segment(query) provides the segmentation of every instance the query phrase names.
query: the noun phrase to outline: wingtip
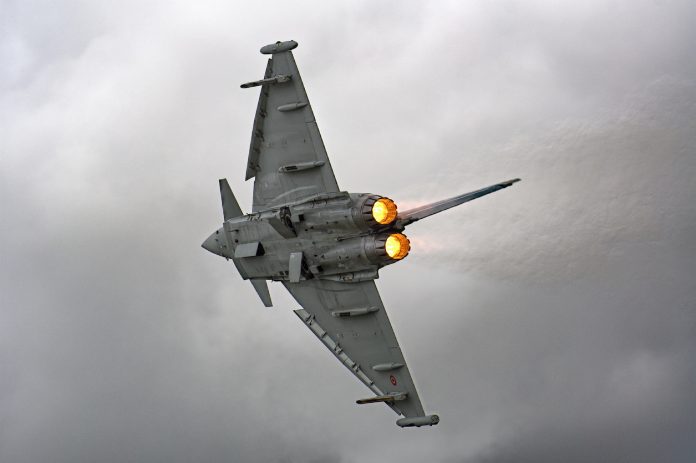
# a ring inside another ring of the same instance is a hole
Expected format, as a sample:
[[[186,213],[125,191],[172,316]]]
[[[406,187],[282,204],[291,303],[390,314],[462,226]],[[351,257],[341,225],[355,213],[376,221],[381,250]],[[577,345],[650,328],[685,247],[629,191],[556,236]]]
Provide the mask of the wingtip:
[[[297,42],[293,40],[287,41],[279,41],[262,47],[259,51],[263,54],[274,54],[292,50],[298,46]]]
[[[521,181],[521,179],[520,178],[517,178],[502,182],[501,181],[501,185],[506,186],[504,187],[510,186],[515,183]]]
[[[435,414],[429,415],[414,417],[397,419],[396,424],[401,428],[410,427],[433,426],[438,424],[440,420],[439,416]]]

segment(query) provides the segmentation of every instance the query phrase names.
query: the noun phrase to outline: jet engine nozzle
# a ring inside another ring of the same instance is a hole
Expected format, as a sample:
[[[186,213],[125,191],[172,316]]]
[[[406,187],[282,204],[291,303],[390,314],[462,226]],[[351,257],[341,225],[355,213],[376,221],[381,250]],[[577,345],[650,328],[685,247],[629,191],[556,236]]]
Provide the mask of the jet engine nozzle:
[[[369,194],[359,197],[353,210],[354,221],[362,225],[364,229],[378,229],[392,224],[397,220],[398,211],[396,203],[389,198],[377,195]]]
[[[371,239],[366,241],[366,254],[376,263],[383,265],[393,263],[406,257],[410,250],[410,241],[404,234],[398,233],[393,233],[389,234],[382,234],[376,235]]]
[[[397,216],[397,206],[390,198],[382,197],[373,204],[371,210],[372,216],[376,222],[382,225],[387,225],[393,222]]]
[[[404,258],[409,253],[410,249],[410,240],[404,235],[400,233],[395,233],[390,235],[386,240],[384,245],[386,253],[389,257],[395,260],[399,260]]]

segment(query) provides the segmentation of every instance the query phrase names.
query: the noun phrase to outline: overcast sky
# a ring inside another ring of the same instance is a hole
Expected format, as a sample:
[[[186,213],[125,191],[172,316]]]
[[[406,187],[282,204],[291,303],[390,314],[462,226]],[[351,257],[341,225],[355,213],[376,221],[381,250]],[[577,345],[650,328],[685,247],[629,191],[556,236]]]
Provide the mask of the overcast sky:
[[[0,8],[0,459],[3,463],[162,462],[576,462],[694,462],[696,453],[696,3],[686,0],[408,2],[404,1],[276,2],[1,1]],[[434,428],[400,429],[388,407],[354,405],[367,391],[291,313],[298,306],[279,284],[270,285],[275,307],[267,310],[231,264],[201,249],[200,244],[222,221],[217,179],[227,176],[244,209],[250,210],[252,185],[243,178],[258,89],[241,90],[238,84],[262,77],[266,60],[257,50],[266,43],[292,39],[300,42],[295,54],[341,189],[388,195],[403,207],[467,192],[508,178],[521,177],[522,183],[409,227],[413,250],[406,260],[382,270],[378,285],[427,411],[442,416]]]

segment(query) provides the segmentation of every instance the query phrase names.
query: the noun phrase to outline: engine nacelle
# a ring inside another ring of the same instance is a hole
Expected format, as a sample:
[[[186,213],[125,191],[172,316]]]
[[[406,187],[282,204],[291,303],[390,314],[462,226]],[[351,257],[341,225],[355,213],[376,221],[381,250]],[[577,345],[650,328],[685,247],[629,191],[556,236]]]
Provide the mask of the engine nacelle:
[[[383,229],[395,222],[398,212],[396,204],[391,199],[373,194],[352,194],[341,199],[325,201],[324,200],[314,201],[293,207],[293,214],[302,216],[301,226],[308,230],[335,230],[339,232],[363,232]]]
[[[396,262],[406,257],[410,249],[410,242],[406,236],[400,233],[380,233],[378,234],[352,238],[340,241],[313,260],[311,268],[319,275],[331,275],[379,268]]]

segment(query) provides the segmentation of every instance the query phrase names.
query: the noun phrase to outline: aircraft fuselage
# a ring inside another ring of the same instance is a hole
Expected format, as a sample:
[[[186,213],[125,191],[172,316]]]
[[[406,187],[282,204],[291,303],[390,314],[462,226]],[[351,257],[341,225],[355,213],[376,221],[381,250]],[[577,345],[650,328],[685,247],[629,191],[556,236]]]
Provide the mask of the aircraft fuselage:
[[[304,201],[229,219],[205,241],[204,247],[210,251],[234,261],[244,279],[266,279],[280,281],[291,281],[299,279],[322,278],[340,281],[356,281],[376,278],[379,268],[397,262],[408,254],[409,242],[396,226],[396,209],[394,204],[393,217],[375,217],[374,209],[379,200],[392,202],[386,198],[370,194],[351,194],[342,192],[322,195]],[[396,254],[393,248],[395,240],[399,248]],[[389,220],[389,223],[379,223],[376,219]],[[387,249],[387,243],[391,235],[399,238],[392,238]]]

